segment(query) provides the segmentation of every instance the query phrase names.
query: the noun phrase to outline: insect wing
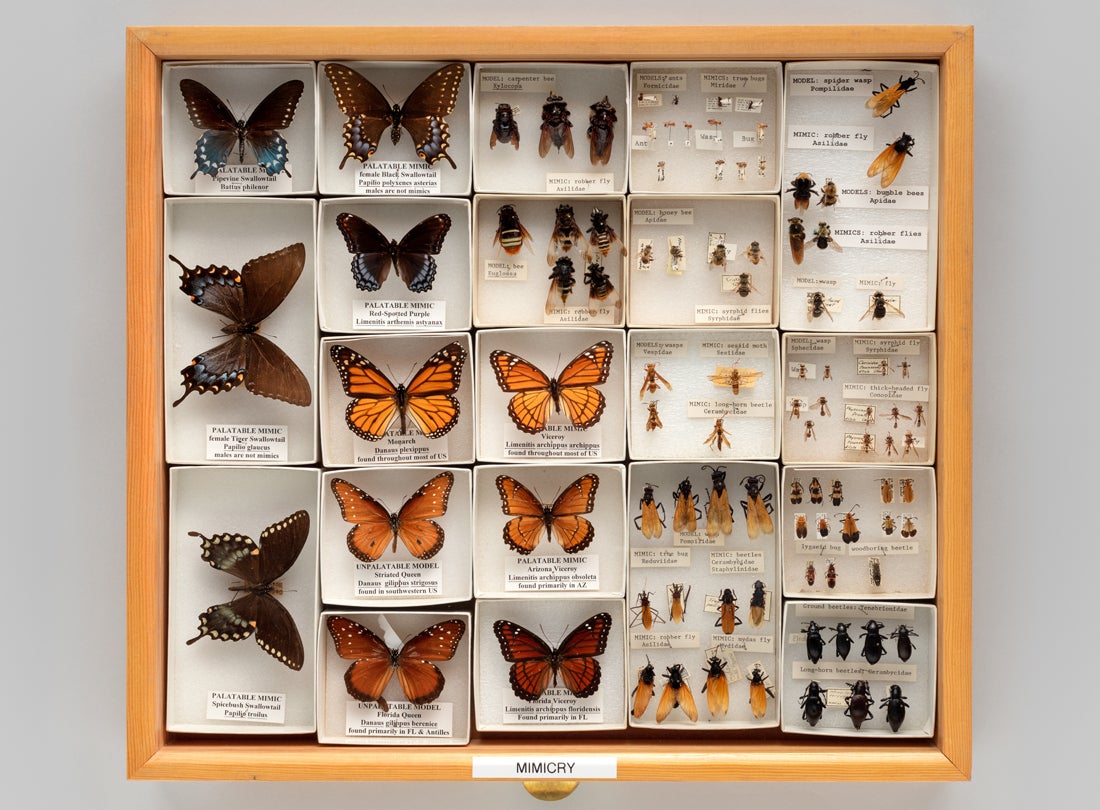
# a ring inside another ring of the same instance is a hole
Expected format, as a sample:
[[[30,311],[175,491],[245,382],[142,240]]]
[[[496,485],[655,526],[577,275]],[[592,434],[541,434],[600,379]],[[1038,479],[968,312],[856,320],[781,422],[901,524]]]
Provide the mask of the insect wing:
[[[398,274],[410,290],[418,293],[431,290],[438,265],[433,257],[441,251],[444,239],[451,225],[451,218],[446,214],[440,213],[427,218],[413,227],[397,246],[396,251],[391,252],[391,244],[380,230],[370,223],[351,213],[342,213],[337,216],[337,225],[344,237],[349,252],[353,254],[352,273],[358,288],[369,291],[377,291],[387,277],[395,254]]]
[[[396,540],[388,510],[374,498],[344,479],[334,478],[331,482],[331,488],[339,506],[344,520],[355,525],[349,532],[347,538],[348,547],[352,554],[363,561],[373,561],[378,559],[390,542]]]
[[[867,177],[873,177],[880,174],[880,187],[885,188],[891,185],[900,171],[907,153],[906,149],[898,150],[897,146],[904,145],[900,139],[888,145],[873,161],[867,171]]]
[[[434,257],[441,252],[445,238],[453,222],[448,214],[438,213],[425,219],[413,227],[399,243],[397,259],[397,273],[412,292],[423,292],[431,289],[437,271],[437,263]]]
[[[503,657],[512,664],[510,678],[514,693],[525,700],[537,700],[560,672],[563,684],[577,697],[587,697],[596,692],[600,681],[600,665],[594,658],[605,651],[612,620],[609,613],[601,613],[593,616],[571,631],[557,650],[551,649],[542,639],[519,625],[506,620],[494,622],[494,632],[500,644]]]
[[[349,619],[339,616],[329,616],[327,623],[337,654],[342,658],[354,661],[345,672],[344,679],[348,693],[357,700],[368,702],[378,702],[385,712],[389,707],[381,697],[394,672],[391,652],[382,639],[369,629]]]
[[[382,133],[393,123],[391,108],[384,95],[368,80],[356,71],[342,64],[330,63],[325,66],[325,73],[330,83],[339,108],[348,119],[343,126],[343,139],[347,151],[339,166],[342,170],[349,157],[364,162],[372,157],[377,150]]]
[[[612,622],[611,614],[601,613],[589,618],[570,633],[562,643],[557,652],[558,656],[561,660],[560,673],[564,685],[577,697],[587,697],[597,692],[601,675],[599,662],[595,660],[595,656],[602,655],[605,650]]]
[[[431,626],[422,631],[404,645],[398,657],[397,677],[403,691],[410,702],[416,705],[430,703],[439,697],[445,684],[444,675],[433,662],[444,662],[452,659],[465,632],[465,622],[459,619],[452,619]]]
[[[382,232],[372,224],[353,214],[345,212],[337,216],[336,223],[344,238],[349,252],[353,254],[352,265],[352,273],[358,289],[369,291],[377,291],[388,276],[391,265],[391,257],[388,241]]]
[[[502,501],[503,514],[515,516],[504,525],[503,534],[506,544],[522,554],[529,554],[538,543],[541,533],[545,528],[543,506],[536,496],[525,486],[515,479],[501,474],[496,480],[497,489]]]
[[[291,80],[280,85],[261,101],[247,120],[243,137],[255,153],[258,164],[271,177],[285,170],[288,159],[287,143],[277,130],[286,128],[291,124],[297,105],[304,90],[304,83],[299,80]]]
[[[499,641],[503,658],[512,664],[509,673],[509,679],[515,695],[525,700],[532,701],[538,700],[554,679],[555,672],[551,665],[550,660],[555,653],[543,640],[527,629],[507,620],[498,620],[493,625],[494,633]]]
[[[464,65],[453,63],[440,68],[428,77],[409,95],[401,109],[401,123],[413,138],[418,156],[432,166],[440,159],[446,159],[454,169],[458,167],[447,152],[449,141],[449,129],[444,117],[453,113],[465,70]]]
[[[641,529],[643,536],[649,539],[659,538],[663,530],[663,523],[658,512],[656,501],[655,502],[643,503],[641,513]]]
[[[634,698],[632,714],[635,718],[641,718],[655,693],[654,681],[655,675],[652,664],[648,664],[639,673],[638,682],[633,694]]]
[[[732,533],[733,524],[732,513],[728,498],[728,491],[724,488],[719,492],[717,488],[712,491],[707,504],[706,515],[706,533],[708,537],[713,537],[719,534],[728,535]]]

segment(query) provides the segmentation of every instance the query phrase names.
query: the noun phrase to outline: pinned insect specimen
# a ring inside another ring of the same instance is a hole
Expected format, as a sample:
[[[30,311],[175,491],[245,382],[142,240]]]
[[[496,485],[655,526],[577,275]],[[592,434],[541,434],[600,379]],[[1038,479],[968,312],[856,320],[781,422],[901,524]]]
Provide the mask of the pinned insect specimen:
[[[590,141],[590,160],[593,165],[609,163],[614,135],[614,125],[617,120],[615,107],[610,103],[609,98],[605,95],[603,99],[589,106],[591,111],[589,118],[590,124],[587,130],[587,134]]]
[[[914,482],[912,478],[899,479],[899,485],[901,489],[902,501],[905,503],[912,503],[915,495],[913,485]]]
[[[885,535],[889,536],[892,535],[896,527],[896,523],[893,517],[888,514],[884,514],[882,522],[882,529]]]
[[[723,634],[729,635],[734,633],[735,627],[742,624],[742,620],[737,615],[738,606],[736,593],[731,588],[725,588],[719,598],[719,617],[714,623],[715,627],[721,627]]]
[[[904,439],[904,449],[902,454],[903,456],[907,455],[912,451],[914,455],[919,457],[918,446],[918,441],[911,431],[906,431]]]
[[[589,235],[589,246],[587,254],[589,261],[598,261],[597,255],[604,257],[609,256],[613,246],[618,242],[621,254],[626,254],[626,247],[622,243],[616,232],[608,223],[609,214],[598,208],[593,208],[590,217],[591,226],[586,231]]]
[[[827,563],[826,578],[827,585],[831,589],[835,589],[838,577],[838,573],[834,561],[828,559]]]
[[[816,579],[816,569],[812,560],[807,562],[805,569],[805,578],[808,586],[814,586]]]
[[[867,680],[858,680],[853,684],[848,684],[852,692],[845,699],[847,706],[843,714],[851,719],[854,727],[858,730],[867,719],[873,719],[873,715],[870,710],[874,703]]]
[[[812,726],[816,726],[823,714],[826,702],[822,699],[823,691],[817,681],[810,681],[799,700],[799,705],[803,710],[802,719]]]
[[[705,466],[704,469],[710,469],[712,488],[709,492],[706,508],[706,527],[705,532],[708,537],[715,537],[720,533],[726,536],[731,535],[733,528],[733,514],[725,481],[726,472],[724,467],[713,467]]]
[[[843,499],[843,485],[841,480],[835,479],[832,483],[831,493],[830,497],[831,501],[834,506],[839,506]]]
[[[792,257],[796,265],[802,263],[804,256],[804,249],[806,238],[806,233],[805,228],[801,219],[797,217],[793,217],[788,220],[789,223],[788,234]]]
[[[729,387],[734,395],[739,395],[742,388],[752,388],[764,376],[764,372],[759,370],[734,366],[730,367],[720,367],[716,367],[715,374],[708,375],[708,379],[720,387]]]
[[[637,685],[632,693],[634,700],[632,711],[632,715],[637,718],[641,718],[655,693],[655,668],[647,657],[647,664],[639,672]]]
[[[753,587],[753,592],[750,598],[750,624],[755,627],[759,627],[763,622],[765,617],[766,601],[766,594],[764,582],[761,580],[755,580]]]
[[[753,285],[750,274],[746,272],[742,272],[737,275],[737,279],[734,283],[734,291],[742,297],[747,297],[753,292],[759,292],[758,288]]]
[[[838,621],[834,629],[834,635],[829,641],[831,644],[835,639],[835,647],[837,656],[842,660],[846,660],[851,650],[852,640],[848,632],[851,622],[845,623]]]
[[[683,623],[686,613],[686,605],[691,589],[690,585],[686,587],[681,583],[672,583],[669,590],[670,602],[670,618],[673,623]]]
[[[793,420],[800,417],[802,408],[806,406],[807,403],[803,400],[799,398],[792,398],[790,404],[790,415],[789,419]]]
[[[567,204],[562,204],[556,207],[555,218],[555,223],[551,233],[547,256],[547,264],[553,265],[557,256],[567,254],[576,246],[583,255],[587,253],[586,241],[575,219],[573,207]]]
[[[871,98],[867,100],[865,107],[872,110],[873,117],[887,118],[895,109],[900,108],[900,100],[907,93],[915,90],[917,81],[925,83],[919,76],[919,72],[915,72],[912,76],[907,78],[899,76],[898,82],[890,86],[880,83],[880,89],[872,94]]]
[[[882,503],[887,504],[891,503],[893,500],[893,481],[889,478],[880,478],[880,491]]]
[[[904,519],[900,533],[902,537],[907,538],[915,536],[917,532],[914,521],[917,519],[911,516]]]
[[[771,502],[772,494],[762,494],[767,479],[762,473],[755,476],[747,476],[740,481],[746,492],[746,500],[739,501],[746,516],[746,530],[749,538],[754,539],[762,532],[766,534],[772,534],[774,530],[771,514],[773,510]]]
[[[752,673],[748,676],[750,693],[750,708],[754,717],[758,719],[765,717],[767,706],[767,697],[771,696],[775,700],[775,694],[770,686],[766,686],[767,675],[763,673],[759,666],[754,666]]]
[[[667,390],[672,391],[672,386],[656,369],[657,363],[653,363],[645,363],[643,372],[644,376],[642,385],[639,392],[639,400],[643,399],[646,393],[653,394],[659,390],[659,384],[663,385]]]
[[[811,321],[819,317],[823,314],[828,316],[829,320],[832,321],[833,317],[826,304],[826,298],[824,294],[820,292],[807,293],[807,321]]]
[[[885,438],[884,441],[885,454],[888,456],[893,455],[897,455],[898,451],[897,452],[895,441],[892,435],[888,433]]]
[[[828,402],[826,397],[820,396],[814,405],[819,409],[819,415],[823,417],[831,416],[831,411],[828,406]]]
[[[807,537],[808,532],[807,523],[807,519],[805,514],[797,514],[795,520],[795,529],[796,537],[803,539]]]
[[[651,603],[651,592],[643,590],[637,595],[637,603],[630,608],[632,614],[629,627],[634,627],[640,624],[648,631],[652,629],[654,623],[666,623]]]
[[[823,493],[818,477],[812,477],[809,488],[811,504],[821,504],[823,500]]]
[[[880,587],[882,578],[880,561],[878,557],[870,557],[868,561],[869,575],[871,582],[874,587]]]
[[[560,151],[564,150],[566,155],[571,159],[574,155],[574,149],[571,131],[573,125],[570,120],[570,113],[564,98],[551,92],[543,106],[541,115],[542,119],[539,152],[540,157],[545,157],[549,152],[552,145]]]
[[[647,402],[648,413],[646,420],[646,430],[647,432],[663,428],[663,424],[659,415],[656,401]]]
[[[666,673],[662,676],[667,679],[656,713],[656,720],[659,724],[668,717],[674,708],[679,707],[691,722],[696,722],[698,714],[692,693],[687,685],[683,665],[675,664],[670,667],[666,667]]]
[[[728,680],[724,670],[728,663],[717,656],[711,656],[707,662],[707,666],[702,670],[708,675],[701,691],[707,694],[708,708],[712,717],[722,717],[727,714],[729,702],[729,691]]]
[[[645,538],[652,539],[660,537],[665,526],[665,513],[663,505],[655,500],[653,493],[655,485],[646,483],[643,489],[643,495],[639,503],[640,515],[634,518],[635,527],[639,529]]]
[[[843,248],[832,237],[830,226],[825,222],[820,222],[813,232],[813,242],[819,249],[823,250],[830,248],[838,252],[843,252]]]
[[[821,631],[826,628],[819,625],[812,619],[808,622],[808,626],[804,631],[806,634],[806,650],[807,656],[811,662],[815,664],[823,657],[824,647],[824,642],[821,635]]]
[[[792,193],[793,197],[793,202],[795,210],[807,210],[811,199],[811,195],[819,195],[815,188],[816,184],[808,173],[799,173],[791,182],[790,188],[786,189],[786,193]]]
[[[489,143],[491,150],[497,143],[512,144],[517,151],[520,145],[520,138],[514,115],[514,111],[511,105],[506,103],[501,103],[497,105],[491,127],[491,133]]]
[[[509,255],[517,254],[526,245],[530,250],[531,235],[522,224],[514,206],[505,203],[498,210],[498,226],[492,243],[497,244]]]
[[[762,262],[766,262],[759,242],[754,240],[750,242],[744,253],[745,257],[754,265],[758,265]]]
[[[589,304],[588,308],[590,316],[595,317],[599,312],[601,305],[608,306],[616,313],[621,309],[621,300],[609,275],[599,263],[591,263],[587,267],[583,280],[589,289]]]
[[[803,498],[803,488],[801,484],[798,480],[791,481],[790,503],[796,505],[801,503]]]
[[[816,440],[815,424],[813,420],[806,420],[804,424],[804,441],[807,441],[811,439]]]
[[[887,710],[886,719],[892,731],[896,733],[904,722],[905,710],[910,706],[905,702],[907,698],[903,695],[901,686],[893,683],[889,688],[889,696],[882,700],[879,707]]]
[[[821,199],[818,202],[818,206],[827,208],[837,204],[839,197],[837,186],[831,178],[827,178],[825,183],[822,187]]]
[[[703,514],[697,509],[698,495],[693,493],[690,480],[685,477],[677,487],[674,497],[674,515],[673,526],[674,532],[695,532],[698,518]]]
[[[550,283],[545,306],[546,314],[551,314],[557,306],[555,298],[559,298],[562,305],[566,303],[575,285],[575,270],[572,260],[566,256],[562,256],[557,259],[549,276]]]
[[[899,419],[904,419],[912,421],[912,417],[901,413],[896,405],[891,408],[888,417],[889,418],[893,419],[893,427],[897,428],[899,424]]]
[[[860,506],[857,504],[850,510],[844,514],[842,521],[842,527],[841,536],[844,543],[848,544],[857,542],[860,537],[860,532],[857,526],[858,519],[855,515],[854,510]]]
[[[904,132],[896,140],[889,144],[872,162],[867,171],[867,177],[873,177],[880,174],[880,188],[888,188],[896,178],[904,162],[906,156],[913,156],[911,151],[916,139]]]
[[[899,659],[903,662],[907,662],[911,656],[914,646],[911,641],[911,637],[918,637],[917,633],[906,625],[902,624],[889,634],[891,639],[896,639],[897,643],[897,652]]]
[[[719,451],[723,450],[723,445],[732,447],[730,435],[724,428],[724,417],[718,417],[715,421],[714,427],[712,431],[703,443]]]
[[[886,653],[881,632],[885,625],[871,618],[862,628],[865,632],[860,634],[860,638],[866,638],[860,655],[865,658],[870,665],[876,664]]]

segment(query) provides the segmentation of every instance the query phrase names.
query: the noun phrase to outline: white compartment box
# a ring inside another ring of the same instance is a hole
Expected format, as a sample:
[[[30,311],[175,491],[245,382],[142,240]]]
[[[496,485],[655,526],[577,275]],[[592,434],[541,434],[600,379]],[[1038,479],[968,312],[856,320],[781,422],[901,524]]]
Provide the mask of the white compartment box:
[[[365,745],[463,745],[469,742],[471,719],[470,689],[472,628],[469,612],[379,611],[326,611],[322,613],[317,640],[318,652],[317,739],[324,744]],[[378,700],[363,701],[349,691],[349,681],[358,689],[367,684],[378,685],[387,669],[391,671],[381,695],[386,710]],[[342,647],[350,656],[362,651],[364,658],[344,658],[338,651],[328,624],[335,617],[335,630],[349,640]],[[414,694],[406,694],[400,678],[409,674]],[[441,692],[433,699],[427,698],[437,687]],[[386,654],[396,657],[397,667],[393,666]],[[360,632],[355,625],[365,628],[370,634]],[[461,632],[456,645],[452,640]]]
[[[169,502],[167,674],[166,728],[170,731],[227,734],[310,734],[316,729],[314,709],[315,636],[319,603],[317,580],[318,493],[320,471],[306,468],[198,467],[171,468]],[[238,640],[218,637],[238,632],[250,634]]]
[[[358,607],[399,607],[459,602],[471,598],[471,470],[458,468],[388,466],[326,471],[322,478],[320,550],[321,594],[325,604]]]
[[[171,198],[165,202],[164,287],[164,382],[166,459],[171,463],[286,464],[313,463],[317,458],[317,336],[315,279],[315,200],[210,198]],[[183,371],[207,370],[208,380],[200,375],[194,381],[222,387],[218,392],[188,389]],[[188,288],[202,293],[206,304],[198,307],[181,285],[185,272],[193,278]],[[267,291],[271,286],[293,283],[280,303]],[[226,389],[219,379],[232,379],[241,368],[236,361],[243,356],[243,379]],[[240,283],[230,286],[217,279],[240,277]],[[193,369],[192,359],[203,358]]]

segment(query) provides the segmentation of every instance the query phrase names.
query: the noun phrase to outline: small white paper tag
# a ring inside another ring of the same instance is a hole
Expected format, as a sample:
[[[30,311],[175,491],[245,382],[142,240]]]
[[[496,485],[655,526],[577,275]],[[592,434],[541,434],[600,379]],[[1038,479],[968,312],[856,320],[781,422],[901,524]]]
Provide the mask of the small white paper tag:
[[[358,194],[381,195],[441,195],[441,171],[437,168],[433,168],[422,162],[406,161],[373,161],[360,168],[355,176],[354,192]]]
[[[422,738],[426,743],[433,738],[449,738],[453,736],[453,704],[448,702],[436,702],[419,705],[404,701],[389,703],[389,712],[382,712],[378,704],[350,700],[346,702],[345,717],[345,737],[385,737]]]
[[[258,693],[223,691],[212,691],[208,693],[206,719],[211,720],[231,720],[245,722],[280,724],[285,724],[286,698],[285,694],[275,693]]]
[[[262,461],[285,462],[288,458],[288,446],[289,428],[285,425],[206,425],[206,458],[210,461]]]
[[[594,591],[599,589],[599,556],[594,554],[578,554],[574,555],[519,556],[508,559],[505,564],[505,590],[509,592],[578,591]]]
[[[351,302],[353,328],[357,330],[368,330],[381,327],[403,327],[444,330],[446,319],[446,301],[439,300],[413,301],[375,301],[359,300]]]

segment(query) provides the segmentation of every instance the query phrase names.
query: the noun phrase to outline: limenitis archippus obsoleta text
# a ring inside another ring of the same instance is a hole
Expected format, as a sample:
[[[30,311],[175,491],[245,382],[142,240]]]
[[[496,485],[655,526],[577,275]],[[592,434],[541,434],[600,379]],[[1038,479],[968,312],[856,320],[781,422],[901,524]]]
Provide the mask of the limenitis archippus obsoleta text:
[[[531,553],[538,543],[541,533],[545,530],[548,540],[555,538],[566,553],[576,553],[588,547],[594,538],[595,531],[592,523],[580,515],[592,512],[599,480],[597,475],[590,473],[580,477],[567,486],[552,504],[544,504],[524,485],[510,476],[501,475],[496,478],[496,487],[501,498],[503,514],[515,516],[504,525],[503,536],[508,546],[525,555]]]

